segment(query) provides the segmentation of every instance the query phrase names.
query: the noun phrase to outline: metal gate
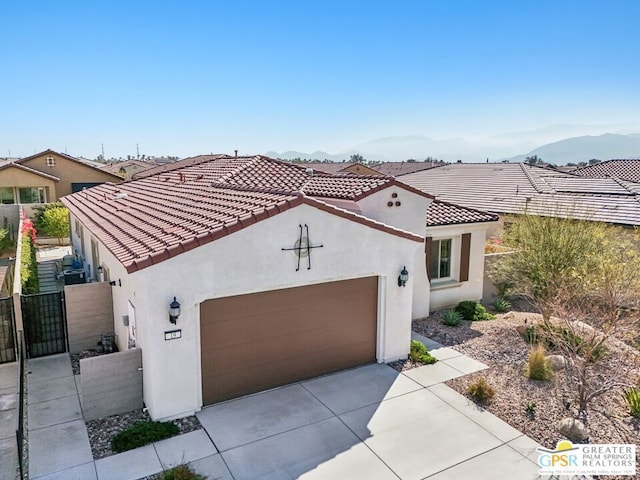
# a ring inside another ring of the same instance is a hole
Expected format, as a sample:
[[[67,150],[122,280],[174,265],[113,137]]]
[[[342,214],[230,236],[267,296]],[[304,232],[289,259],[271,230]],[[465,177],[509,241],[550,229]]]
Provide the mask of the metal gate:
[[[64,298],[62,292],[54,292],[45,294],[25,295],[21,296],[22,314],[28,355],[31,358],[67,352],[67,334],[64,303]]]
[[[10,297],[0,299],[0,364],[10,362],[16,361],[15,322],[13,306],[13,299]]]

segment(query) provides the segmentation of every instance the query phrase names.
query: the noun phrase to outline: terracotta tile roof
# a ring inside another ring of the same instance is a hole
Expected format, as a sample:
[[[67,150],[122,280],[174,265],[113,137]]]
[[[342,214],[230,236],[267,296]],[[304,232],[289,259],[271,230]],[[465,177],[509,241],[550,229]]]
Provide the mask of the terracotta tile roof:
[[[311,168],[315,170],[320,172],[331,173],[342,173],[346,169],[356,164],[353,162],[312,162],[308,163],[302,163],[296,164],[307,168]]]
[[[491,222],[498,221],[499,217],[497,215],[466,207],[461,206],[438,200],[434,200],[430,205],[427,214],[427,227],[432,226],[437,226],[461,224]]]
[[[477,208],[486,212],[521,214],[525,212],[546,216],[566,216],[621,225],[640,225],[640,190],[636,184],[611,178],[584,178],[552,169],[519,163],[493,164],[461,164],[442,166],[402,176],[398,179],[426,192],[435,195],[437,199],[472,208]]]
[[[613,177],[631,181],[640,182],[640,159],[614,159],[592,165],[575,169],[572,173],[586,177]]]
[[[114,255],[130,273],[155,264],[303,203],[386,232],[416,241],[423,241],[420,236],[391,227],[329,204],[313,196],[344,201],[356,200],[389,185],[397,185],[411,191],[415,190],[388,177],[368,177],[353,175],[307,174],[304,168],[264,157],[240,157],[217,156],[208,159],[182,163],[181,168],[166,170],[159,174],[117,185],[105,184],[63,197],[61,200],[70,210]]]
[[[215,159],[230,159],[235,158],[228,155],[216,155],[212,154],[210,155],[201,155],[187,158],[177,161],[154,166],[141,172],[137,172],[133,177],[135,179],[147,178],[148,177],[175,170],[188,166],[197,165],[201,163],[205,163]]]

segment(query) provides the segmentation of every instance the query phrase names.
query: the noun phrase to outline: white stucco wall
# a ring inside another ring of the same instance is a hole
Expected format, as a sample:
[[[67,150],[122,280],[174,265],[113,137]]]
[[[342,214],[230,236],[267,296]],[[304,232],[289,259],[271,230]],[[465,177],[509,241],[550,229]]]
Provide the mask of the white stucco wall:
[[[122,286],[113,286],[115,326],[120,349],[126,348],[127,330],[122,324],[121,316],[126,315],[129,301],[135,306],[138,346],[142,349],[144,374],[144,400],[153,418],[164,419],[191,414],[202,406],[199,325],[199,305],[203,300],[254,292],[371,276],[379,277],[378,334],[377,358],[380,362],[393,360],[405,356],[409,345],[412,313],[413,275],[405,289],[397,286],[397,278],[403,266],[413,272],[417,252],[423,250],[423,244],[383,232],[331,214],[308,205],[302,205],[230,235],[129,275],[110,253],[100,246],[101,262],[109,268],[112,279],[121,280]],[[309,226],[312,245],[323,244],[322,248],[313,249],[311,256],[312,268],[307,270],[306,258],[301,259],[301,269],[296,272],[297,257],[293,252],[280,250],[292,247],[298,238],[300,224]],[[182,313],[175,326],[168,321],[168,306],[175,295],[181,305]],[[182,338],[165,342],[164,331],[181,328]],[[85,243],[90,242],[85,231]]]
[[[430,311],[454,306],[462,300],[481,300],[483,292],[484,262],[484,247],[487,228],[493,223],[484,223],[480,224],[473,224],[431,227],[427,228],[427,235],[435,240],[452,238],[452,264],[451,269],[453,280],[459,280],[461,237],[463,233],[471,233],[469,272],[469,280],[465,282],[452,283],[435,280],[431,280],[430,305]]]
[[[367,196],[358,201],[358,205],[362,211],[363,215],[381,222],[390,225],[424,236],[425,235],[426,215],[428,207],[432,201],[432,199],[412,192],[398,186],[391,186]],[[392,206],[387,205],[392,202]],[[400,206],[395,204],[400,202]]]

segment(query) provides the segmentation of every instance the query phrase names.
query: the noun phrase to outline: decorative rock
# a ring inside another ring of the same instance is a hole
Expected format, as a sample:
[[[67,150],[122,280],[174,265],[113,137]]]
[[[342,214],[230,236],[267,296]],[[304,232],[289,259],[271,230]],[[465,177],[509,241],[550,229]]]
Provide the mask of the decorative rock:
[[[561,355],[547,355],[546,359],[551,367],[554,371],[558,371],[562,370],[566,368],[567,362],[565,358]]]
[[[574,442],[578,442],[588,439],[588,433],[586,428],[583,423],[576,419],[572,418],[564,418],[558,423],[557,428],[559,432],[570,440]]]

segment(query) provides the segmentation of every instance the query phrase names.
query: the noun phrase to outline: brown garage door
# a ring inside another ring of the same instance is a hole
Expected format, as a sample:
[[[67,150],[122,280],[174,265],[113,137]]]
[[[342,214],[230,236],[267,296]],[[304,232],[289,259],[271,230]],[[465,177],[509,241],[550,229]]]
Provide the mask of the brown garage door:
[[[377,294],[377,277],[343,281],[208,300],[201,304],[201,347],[203,404],[209,404],[374,361],[376,356]]]

